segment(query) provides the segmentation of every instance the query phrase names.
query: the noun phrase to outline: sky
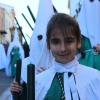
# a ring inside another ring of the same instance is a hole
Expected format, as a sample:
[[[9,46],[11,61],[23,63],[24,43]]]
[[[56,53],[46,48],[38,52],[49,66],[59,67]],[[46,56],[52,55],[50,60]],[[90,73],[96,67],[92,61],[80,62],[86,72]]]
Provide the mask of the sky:
[[[15,16],[17,19],[20,25],[21,26],[22,26],[23,31],[24,35],[26,38],[29,44],[29,40],[30,40],[28,36],[25,34],[28,34],[31,38],[31,36],[33,32],[23,17],[22,14],[23,13],[33,28],[34,28],[35,25],[27,8],[27,6],[29,6],[35,18],[36,18],[38,9],[39,0],[0,0],[0,3],[8,5],[14,7],[15,15]],[[68,0],[52,0],[53,5],[54,5],[58,12],[62,12],[67,13]]]

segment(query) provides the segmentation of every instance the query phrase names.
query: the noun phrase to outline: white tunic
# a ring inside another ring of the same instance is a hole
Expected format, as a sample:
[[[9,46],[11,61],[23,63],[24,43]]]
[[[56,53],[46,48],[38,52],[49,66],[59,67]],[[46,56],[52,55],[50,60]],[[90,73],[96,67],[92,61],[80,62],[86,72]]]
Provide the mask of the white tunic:
[[[22,46],[19,40],[18,32],[16,28],[14,31],[14,37],[13,41],[9,44],[7,55],[7,60],[6,67],[5,71],[7,76],[10,77],[11,77],[11,63],[10,65],[11,58],[11,54],[10,54],[14,46],[15,47],[19,47],[20,51],[19,49],[20,57],[22,59],[24,59],[24,51]]]
[[[54,77],[56,73],[57,72],[65,70],[70,70],[69,66],[73,69],[75,66],[76,68],[74,69],[76,69],[75,73],[74,73],[76,81],[76,87],[77,89],[81,100],[100,100],[100,73],[99,71],[88,67],[83,65],[78,64],[77,60],[76,59],[71,62],[63,66],[60,63],[60,65],[56,63],[57,65],[56,67],[55,65],[51,67],[47,70],[41,73],[36,75],[36,78],[35,85],[36,83],[35,90],[36,88],[35,93],[36,93],[35,96],[35,100],[43,100],[50,87]],[[65,92],[65,97],[68,97],[69,96],[67,92],[66,94],[66,91]],[[66,90],[66,87],[67,89],[67,85],[64,84],[65,88],[64,86],[64,90]],[[67,76],[64,80],[65,81],[67,80]],[[65,99],[68,100],[72,100],[70,99]],[[75,99],[73,100],[77,100],[79,99]],[[65,67],[67,68],[64,68]]]

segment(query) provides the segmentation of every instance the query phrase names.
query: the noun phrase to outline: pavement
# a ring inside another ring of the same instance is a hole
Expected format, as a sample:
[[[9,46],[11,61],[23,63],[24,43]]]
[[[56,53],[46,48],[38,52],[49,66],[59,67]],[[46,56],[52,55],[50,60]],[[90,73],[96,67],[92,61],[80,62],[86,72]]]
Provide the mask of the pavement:
[[[14,79],[14,78],[7,77],[4,69],[0,70],[0,100],[11,100],[10,86],[12,82]]]

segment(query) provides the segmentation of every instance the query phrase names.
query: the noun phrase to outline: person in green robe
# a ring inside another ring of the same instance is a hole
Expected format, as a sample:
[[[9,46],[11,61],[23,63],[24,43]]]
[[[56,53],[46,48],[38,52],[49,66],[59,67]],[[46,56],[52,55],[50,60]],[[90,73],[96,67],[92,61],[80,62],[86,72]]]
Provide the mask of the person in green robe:
[[[7,55],[7,62],[5,70],[6,71],[6,75],[9,77],[15,77],[16,73],[16,62],[18,58],[19,58],[23,59],[24,57],[24,51],[22,46],[19,40],[19,37],[18,32],[16,27],[14,31],[14,36],[13,40],[9,45]]]
[[[78,61],[79,61],[79,63],[93,68],[100,70],[99,64],[100,66],[100,60],[99,62],[100,57],[99,50],[97,51],[99,52],[95,51],[96,50],[92,48],[89,38],[86,37],[82,35],[82,50],[84,51],[85,55],[84,59],[81,55],[80,57]],[[97,46],[96,48],[98,48]],[[80,55],[80,54],[79,53],[79,55]]]
[[[82,48],[85,54],[85,55],[84,59],[81,55],[80,57],[79,60],[79,63],[93,68],[100,70],[100,53],[98,49],[99,47],[98,43],[99,45],[100,43],[100,37],[99,39],[100,35],[100,1],[98,0],[83,0],[82,6],[80,12],[78,14],[78,18],[76,19],[78,22],[81,30],[82,38]]]

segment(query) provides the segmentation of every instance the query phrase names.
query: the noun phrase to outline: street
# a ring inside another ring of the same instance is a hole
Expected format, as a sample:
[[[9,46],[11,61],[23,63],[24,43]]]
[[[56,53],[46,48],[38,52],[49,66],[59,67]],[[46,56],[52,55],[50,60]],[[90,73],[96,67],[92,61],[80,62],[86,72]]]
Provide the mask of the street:
[[[5,73],[5,70],[3,69],[1,70],[0,71],[0,100],[10,100],[11,96],[10,90],[10,86],[12,82],[14,79],[12,78],[7,77]]]

